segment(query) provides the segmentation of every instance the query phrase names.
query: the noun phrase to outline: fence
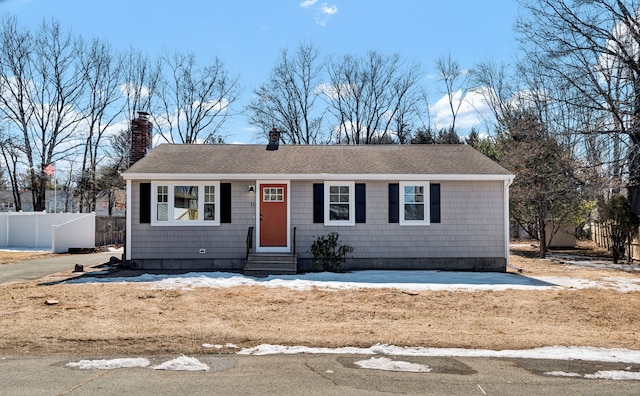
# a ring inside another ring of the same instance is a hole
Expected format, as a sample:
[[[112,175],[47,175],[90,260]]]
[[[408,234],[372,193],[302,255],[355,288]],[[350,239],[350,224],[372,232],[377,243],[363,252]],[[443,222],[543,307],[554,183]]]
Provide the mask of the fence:
[[[62,252],[71,247],[78,248],[88,248],[96,246],[94,239],[95,233],[91,231],[94,229],[95,214],[28,212],[21,212],[17,213],[0,213],[0,247],[11,247],[32,248]]]
[[[126,217],[96,217],[95,240],[96,246],[113,245],[121,245],[125,243],[126,231]]]
[[[592,239],[599,247],[604,248],[608,250],[612,246],[610,233],[608,227],[603,225],[599,223],[591,223],[591,233]],[[640,241],[637,237],[632,240],[630,245],[628,246],[626,254],[628,258],[629,257],[634,260],[640,260]],[[636,235],[640,235],[640,228],[636,234]]]

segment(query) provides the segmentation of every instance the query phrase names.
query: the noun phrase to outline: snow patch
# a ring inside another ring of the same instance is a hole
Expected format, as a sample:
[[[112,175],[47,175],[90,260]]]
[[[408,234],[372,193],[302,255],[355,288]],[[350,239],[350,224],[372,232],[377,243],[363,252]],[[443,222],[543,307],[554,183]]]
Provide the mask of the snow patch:
[[[589,347],[569,347],[559,346],[538,348],[527,350],[483,350],[477,349],[443,348],[403,347],[385,344],[377,344],[369,348],[344,347],[340,348],[313,348],[302,346],[289,346],[262,344],[255,347],[241,349],[237,354],[245,355],[296,354],[300,353],[319,354],[347,354],[370,355],[403,356],[454,357],[481,357],[539,359],[566,360],[580,360],[606,362],[640,363],[640,351],[624,349],[613,349]]]
[[[565,277],[537,277],[525,276],[508,273],[437,271],[418,270],[414,271],[366,270],[346,273],[325,272],[288,275],[273,275],[263,278],[254,278],[235,273],[215,272],[176,274],[145,274],[133,277],[101,277],[83,276],[68,280],[66,283],[149,283],[151,288],[164,290],[179,289],[187,290],[200,287],[217,288],[227,288],[239,286],[259,286],[271,288],[284,287],[296,290],[310,290],[314,288],[333,290],[376,289],[387,288],[414,291],[500,291],[512,289],[525,290],[547,290],[560,287],[579,288],[598,288],[615,289],[623,292],[640,291],[640,280],[611,277],[598,281]]]
[[[594,374],[589,374],[585,375],[585,378],[594,379],[600,379],[623,380],[640,380],[640,372],[631,372],[615,370],[610,371],[599,371]]]
[[[218,344],[213,344],[205,343],[201,345],[203,346],[202,347],[206,349],[221,349],[227,347],[225,348],[232,349],[238,349],[238,346],[232,343],[228,343],[224,345]]]
[[[375,358],[377,357],[372,357],[372,358],[355,362],[353,363],[363,368],[388,371],[415,372],[429,372],[432,370],[427,366],[419,364],[402,361],[396,361],[383,357]]]
[[[177,358],[163,363],[157,366],[154,366],[153,369],[158,370],[185,371],[209,371],[209,366],[199,361],[198,359],[182,355]]]
[[[570,377],[582,377],[582,375],[578,373],[574,373],[559,371],[553,371],[551,372],[546,372],[543,374],[551,376]]]
[[[124,368],[146,367],[150,364],[149,360],[142,358],[120,358],[122,359],[100,360],[82,360],[78,362],[71,362],[66,364],[67,367],[76,368],[83,370],[92,370],[96,369],[101,370],[106,370]]]
[[[590,379],[599,379],[622,380],[640,380],[640,372],[633,372],[618,370],[611,370],[609,371],[599,371],[593,374],[586,374],[583,376],[578,373],[569,373],[560,371],[546,372],[543,374],[552,376],[575,377]]]

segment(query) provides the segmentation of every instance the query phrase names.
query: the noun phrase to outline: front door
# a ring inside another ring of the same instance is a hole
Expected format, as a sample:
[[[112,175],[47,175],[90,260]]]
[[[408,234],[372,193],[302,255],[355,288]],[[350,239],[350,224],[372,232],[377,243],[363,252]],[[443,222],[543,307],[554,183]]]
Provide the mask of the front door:
[[[261,184],[260,187],[260,247],[287,247],[287,184]]]

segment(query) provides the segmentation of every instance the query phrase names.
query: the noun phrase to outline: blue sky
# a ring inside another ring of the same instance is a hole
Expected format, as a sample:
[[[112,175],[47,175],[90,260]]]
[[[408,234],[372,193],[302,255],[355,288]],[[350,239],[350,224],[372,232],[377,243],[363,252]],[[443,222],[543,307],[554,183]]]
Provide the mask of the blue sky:
[[[476,62],[490,60],[511,62],[516,51],[513,27],[517,14],[515,0],[493,0],[489,2],[474,0],[459,0],[454,2],[427,0],[326,0],[217,0],[207,1],[185,0],[179,1],[157,0],[152,1],[118,0],[92,2],[68,0],[0,0],[0,14],[9,13],[16,15],[22,24],[34,28],[45,18],[53,18],[85,39],[96,37],[109,41],[115,48],[126,49],[133,47],[155,56],[166,50],[196,53],[199,63],[206,63],[218,56],[232,74],[237,74],[244,89],[240,107],[251,99],[251,91],[265,80],[283,48],[293,49],[301,42],[313,42],[324,55],[363,54],[372,49],[386,54],[399,53],[403,58],[421,63],[425,74],[422,83],[429,92],[430,101],[435,104],[442,95],[435,78],[434,63],[438,57],[449,54],[464,68],[471,68]],[[242,116],[225,127],[228,142],[252,143],[257,139]],[[466,114],[464,120],[459,117],[459,126],[473,125],[473,114]],[[446,114],[439,117],[446,121]]]

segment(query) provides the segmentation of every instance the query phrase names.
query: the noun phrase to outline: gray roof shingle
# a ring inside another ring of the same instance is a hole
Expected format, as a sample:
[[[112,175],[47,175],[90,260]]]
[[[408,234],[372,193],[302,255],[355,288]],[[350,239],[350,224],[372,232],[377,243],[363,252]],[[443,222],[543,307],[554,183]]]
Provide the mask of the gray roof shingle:
[[[146,174],[189,175],[200,174],[237,175],[247,174],[290,175],[321,174],[348,175],[412,175],[416,174],[437,175],[497,175],[507,177],[511,173],[470,146],[464,145],[280,145],[279,149],[274,151],[266,151],[266,145],[197,145],[163,144],[155,148],[145,157],[136,163],[123,174],[126,179],[137,179]]]

